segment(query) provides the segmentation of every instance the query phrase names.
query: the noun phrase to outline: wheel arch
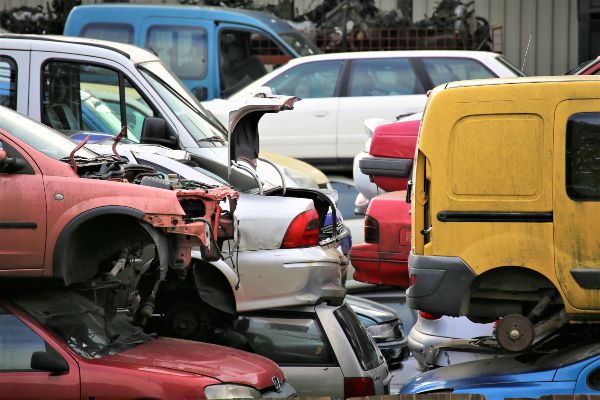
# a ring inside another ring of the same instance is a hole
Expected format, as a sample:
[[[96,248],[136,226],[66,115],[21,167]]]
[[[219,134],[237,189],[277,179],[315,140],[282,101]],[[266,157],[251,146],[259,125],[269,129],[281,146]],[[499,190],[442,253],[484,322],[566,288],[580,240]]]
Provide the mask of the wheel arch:
[[[122,222],[123,226],[113,226],[117,233],[107,240],[108,243],[123,239],[129,234],[145,232],[156,247],[161,265],[169,265],[169,245],[165,234],[143,221],[144,212],[134,208],[123,206],[104,206],[88,210],[78,215],[70,221],[61,232],[54,247],[52,266],[52,278],[61,280],[67,285],[73,283],[72,274],[74,266],[70,265],[69,260],[74,259],[80,250],[70,245],[83,239],[77,236],[91,227],[100,226],[106,227],[108,223]],[[96,236],[95,240],[103,240]]]

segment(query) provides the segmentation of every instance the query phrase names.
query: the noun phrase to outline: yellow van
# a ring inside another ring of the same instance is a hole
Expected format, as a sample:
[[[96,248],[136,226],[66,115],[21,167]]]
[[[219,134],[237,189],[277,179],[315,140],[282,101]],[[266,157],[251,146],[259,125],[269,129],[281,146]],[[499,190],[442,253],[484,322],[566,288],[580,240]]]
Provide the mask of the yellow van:
[[[412,207],[412,250],[409,260],[410,287],[407,291],[408,304],[413,308],[431,313],[454,316],[465,315],[475,321],[491,321],[501,318],[496,334],[501,347],[518,352],[528,347],[535,338],[568,322],[583,321],[600,321],[600,79],[592,77],[539,77],[456,82],[437,87],[430,95],[419,135],[413,180]]]

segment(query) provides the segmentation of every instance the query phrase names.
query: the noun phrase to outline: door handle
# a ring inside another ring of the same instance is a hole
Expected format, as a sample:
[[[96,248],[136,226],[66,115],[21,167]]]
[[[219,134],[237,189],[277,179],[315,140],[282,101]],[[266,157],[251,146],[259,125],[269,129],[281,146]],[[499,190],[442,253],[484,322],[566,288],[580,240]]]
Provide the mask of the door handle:
[[[319,112],[314,112],[313,115],[318,118],[321,118],[326,116],[330,113],[326,111],[317,111]]]

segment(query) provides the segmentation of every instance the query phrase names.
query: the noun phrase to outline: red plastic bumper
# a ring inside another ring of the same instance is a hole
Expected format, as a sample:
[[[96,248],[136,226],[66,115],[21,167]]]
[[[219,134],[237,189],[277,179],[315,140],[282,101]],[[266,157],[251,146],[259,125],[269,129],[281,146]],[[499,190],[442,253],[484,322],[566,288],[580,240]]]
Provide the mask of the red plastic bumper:
[[[408,268],[408,256],[410,248],[406,247],[403,252],[380,252],[378,244],[366,243],[362,243],[352,246],[350,253],[351,264],[356,269],[353,278],[358,281],[374,284],[396,286],[406,288],[409,286]]]

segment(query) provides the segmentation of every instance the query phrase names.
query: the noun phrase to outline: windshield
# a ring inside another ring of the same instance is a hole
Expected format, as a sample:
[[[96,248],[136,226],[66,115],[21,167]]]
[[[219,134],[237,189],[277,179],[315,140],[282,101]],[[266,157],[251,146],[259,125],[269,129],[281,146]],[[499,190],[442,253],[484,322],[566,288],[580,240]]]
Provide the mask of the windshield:
[[[572,69],[566,72],[565,75],[574,75],[578,74],[582,71],[586,70],[588,67],[596,62],[596,59],[594,59],[586,61]]]
[[[82,357],[90,359],[118,353],[153,339],[139,328],[134,326],[128,322],[125,315],[118,312],[110,326],[113,334],[112,338],[107,335],[103,308],[97,306],[90,300],[72,291],[64,290],[49,290],[33,293],[29,291],[25,294],[16,294],[10,297],[15,303],[39,322],[47,327],[57,335],[74,351]]]
[[[198,142],[212,143],[216,146],[222,146],[226,144],[226,135],[222,127],[216,118],[204,108],[182,83],[159,61],[153,61],[141,65],[140,70],[152,86],[159,94],[194,138]]]
[[[525,364],[535,366],[542,370],[559,368],[596,355],[600,354],[600,343],[590,343],[592,344],[578,345],[574,345],[548,353],[542,352],[527,353],[516,357],[517,360]]]
[[[317,54],[321,54],[323,52],[311,41],[305,36],[298,32],[288,32],[280,34],[280,37],[289,45],[294,48],[297,53],[301,56],[304,56]]]
[[[7,108],[0,106],[0,128],[48,156],[58,160],[68,157],[77,144],[53,129],[23,116]],[[77,151],[78,156],[89,158],[97,158],[97,154],[84,147]]]

